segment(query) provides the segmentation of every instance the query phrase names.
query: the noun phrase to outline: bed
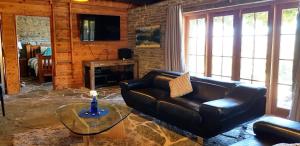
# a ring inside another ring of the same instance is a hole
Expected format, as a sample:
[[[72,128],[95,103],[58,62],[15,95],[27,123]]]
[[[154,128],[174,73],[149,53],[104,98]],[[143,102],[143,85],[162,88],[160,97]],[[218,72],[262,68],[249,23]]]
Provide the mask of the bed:
[[[28,65],[32,73],[37,77],[39,82],[41,83],[45,82],[45,78],[48,77],[52,77],[52,58],[51,54],[46,56],[41,53],[41,46],[37,46],[28,44],[26,45],[26,49]]]

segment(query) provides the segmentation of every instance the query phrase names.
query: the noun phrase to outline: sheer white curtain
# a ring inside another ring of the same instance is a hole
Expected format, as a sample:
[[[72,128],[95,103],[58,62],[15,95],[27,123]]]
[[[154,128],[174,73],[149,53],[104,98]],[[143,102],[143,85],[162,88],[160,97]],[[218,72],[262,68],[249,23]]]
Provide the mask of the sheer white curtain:
[[[182,40],[183,36],[182,27],[183,22],[182,17],[182,8],[179,4],[174,6],[170,6],[168,9],[167,19],[166,34],[165,63],[166,61],[166,70],[173,71],[183,72],[184,70],[184,51],[182,45]]]
[[[291,120],[300,121],[300,13],[298,10],[297,21],[297,27],[295,49],[294,54],[293,71],[293,93],[292,95],[293,99],[292,106],[289,117]]]

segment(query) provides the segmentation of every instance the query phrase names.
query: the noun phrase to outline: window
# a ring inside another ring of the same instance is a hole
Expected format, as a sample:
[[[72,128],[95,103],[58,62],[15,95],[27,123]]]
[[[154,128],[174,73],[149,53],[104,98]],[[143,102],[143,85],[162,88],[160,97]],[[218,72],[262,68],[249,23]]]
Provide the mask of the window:
[[[233,26],[233,15],[228,15],[226,16],[218,16],[213,18],[213,26],[212,47],[212,77],[223,79],[231,80],[232,64],[233,44],[234,31]]]
[[[292,102],[292,76],[295,38],[297,22],[296,18],[298,11],[298,3],[284,0],[280,0],[277,2],[261,2],[253,4],[230,6],[230,8],[218,8],[186,14],[187,17],[194,18],[201,15],[202,18],[192,19],[188,19],[189,23],[189,34],[185,34],[188,43],[187,52],[188,68],[192,75],[205,75],[213,78],[217,78],[223,80],[238,80],[245,83],[263,85],[268,88],[268,97],[272,103],[267,104],[272,106],[268,108],[272,113],[281,116],[287,116]]]
[[[241,59],[240,76],[240,80],[243,82],[259,84],[265,85],[266,75],[267,49],[268,51],[268,11],[260,12],[248,13],[242,14],[242,23],[241,46]]]
[[[189,20],[189,29],[188,40],[187,61],[187,68],[191,75],[194,76],[202,76],[204,75],[205,59],[205,43],[206,25],[205,18],[200,18],[198,19],[193,19]]]
[[[291,107],[292,97],[292,75],[293,65],[294,51],[295,37],[297,21],[296,18],[298,12],[298,8],[293,8],[289,9],[282,9],[281,26],[280,38],[279,53],[278,75],[277,92],[277,107],[286,109],[290,109]]]

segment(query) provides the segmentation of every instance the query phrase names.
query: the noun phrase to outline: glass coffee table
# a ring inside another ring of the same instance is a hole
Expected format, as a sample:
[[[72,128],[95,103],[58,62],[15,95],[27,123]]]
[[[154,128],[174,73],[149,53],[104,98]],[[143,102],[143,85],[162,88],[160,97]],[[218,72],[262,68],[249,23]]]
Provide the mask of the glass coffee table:
[[[109,110],[108,114],[102,117],[98,118],[83,118],[79,117],[78,113],[83,109],[89,109],[90,107],[90,103],[74,103],[62,106],[57,109],[56,112],[58,118],[64,126],[72,132],[76,134],[84,136],[83,137],[84,145],[89,146],[94,145],[91,141],[93,135],[99,134],[111,129],[115,129],[118,131],[111,131],[113,136],[114,135],[119,135],[115,133],[120,133],[120,129],[122,130],[121,133],[123,132],[124,134],[124,127],[118,128],[112,128],[117,125],[121,125],[119,123],[123,120],[131,113],[132,109],[128,107],[124,104],[107,103],[103,102],[100,101],[99,106],[100,108]]]

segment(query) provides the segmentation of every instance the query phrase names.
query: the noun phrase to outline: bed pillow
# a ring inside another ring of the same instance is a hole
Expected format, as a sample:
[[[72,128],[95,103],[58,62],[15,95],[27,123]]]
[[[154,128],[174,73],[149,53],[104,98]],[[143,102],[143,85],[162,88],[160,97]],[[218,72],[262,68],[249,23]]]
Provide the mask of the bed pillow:
[[[41,46],[40,49],[40,53],[42,54],[49,48],[45,46]]]
[[[48,47],[42,54],[44,56],[52,56],[52,52],[51,48]]]
[[[193,90],[190,79],[190,77],[189,73],[186,73],[181,76],[174,79],[169,82],[170,90],[170,96],[174,98],[175,97],[179,97],[187,94],[192,92]]]

